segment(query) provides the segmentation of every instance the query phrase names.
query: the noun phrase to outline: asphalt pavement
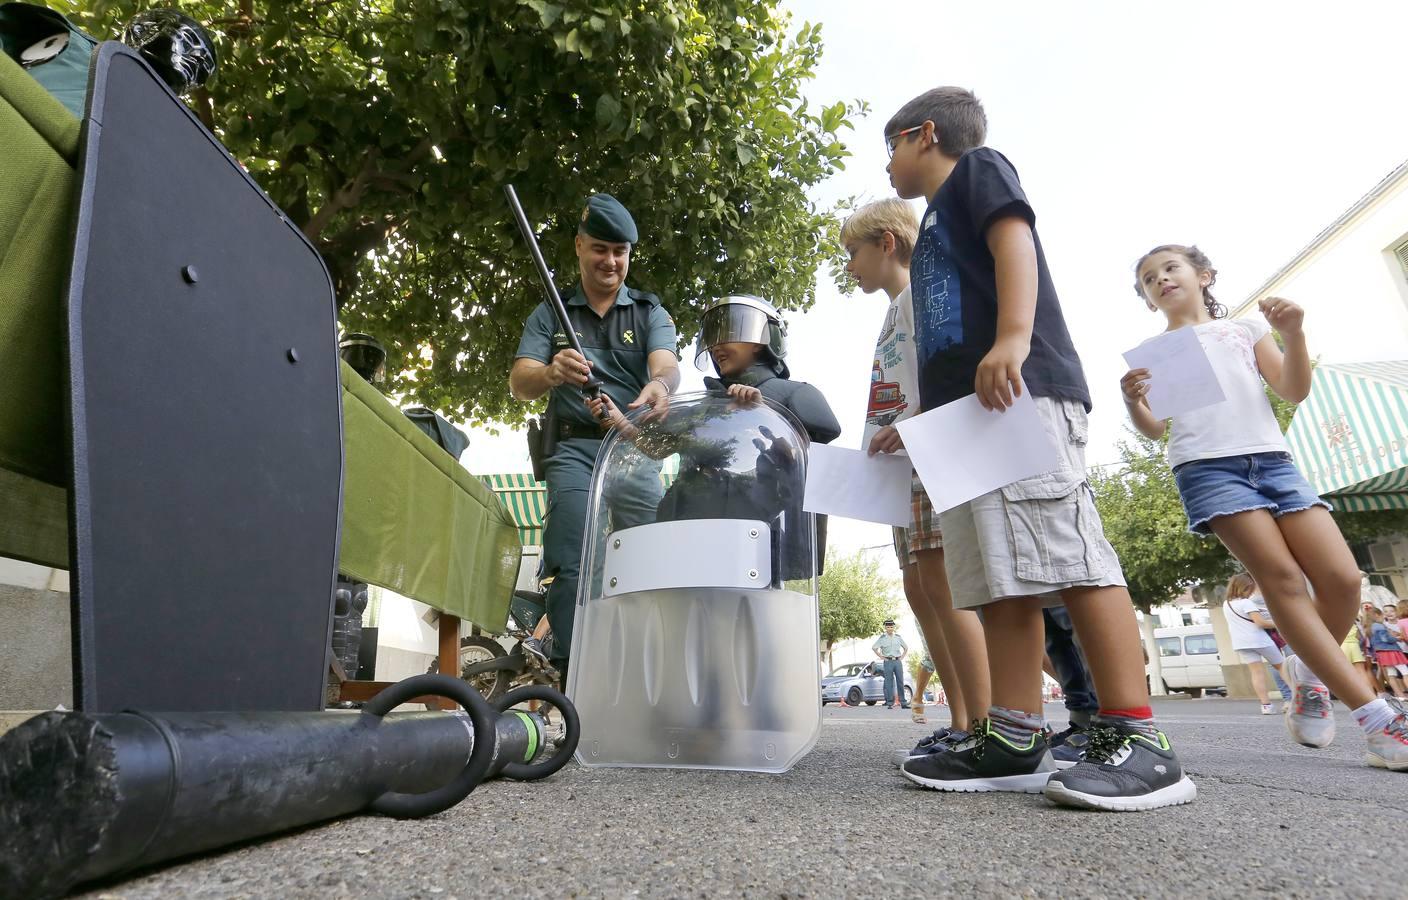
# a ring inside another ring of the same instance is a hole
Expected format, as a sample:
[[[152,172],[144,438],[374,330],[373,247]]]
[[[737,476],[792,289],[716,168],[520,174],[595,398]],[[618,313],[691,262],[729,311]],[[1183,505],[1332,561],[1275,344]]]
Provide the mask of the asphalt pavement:
[[[870,898],[945,895],[1020,897],[1408,896],[1401,843],[1408,832],[1408,775],[1364,767],[1362,738],[1342,706],[1338,711],[1339,738],[1331,748],[1317,752],[1290,743],[1279,716],[1262,717],[1253,701],[1171,699],[1155,702],[1156,713],[1199,787],[1198,801],[1188,806],[1143,813],[1082,812],[1054,807],[1037,795],[945,794],[921,789],[900,777],[887,758],[944,720],[931,714],[929,727],[911,724],[908,711],[826,708],[817,748],[782,776],[697,771],[568,768],[540,783],[489,782],[455,809],[429,819],[405,822],[362,815],[163,868],[93,890],[85,896],[120,898],[284,898],[675,897]],[[1065,723],[1059,706],[1050,706],[1053,724]]]

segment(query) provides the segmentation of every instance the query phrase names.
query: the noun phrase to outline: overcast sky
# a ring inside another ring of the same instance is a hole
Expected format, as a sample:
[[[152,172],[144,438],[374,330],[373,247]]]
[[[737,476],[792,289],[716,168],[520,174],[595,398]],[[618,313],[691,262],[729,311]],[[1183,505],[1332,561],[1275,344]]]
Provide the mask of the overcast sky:
[[[1217,295],[1230,306],[1237,304],[1408,155],[1407,2],[1210,2],[866,2],[787,2],[797,25],[820,21],[826,50],[808,95],[818,103],[864,98],[872,110],[845,139],[854,154],[846,169],[815,194],[822,205],[849,196],[874,200],[889,195],[881,130],[888,117],[912,96],[942,83],[969,87],[985,102],[990,125],[988,142],[1013,160],[1037,214],[1037,228],[1094,397],[1090,462],[1113,462],[1125,422],[1116,383],[1125,370],[1119,354],[1162,328],[1132,292],[1132,262],[1153,244],[1171,242],[1198,243],[1219,268]],[[793,377],[819,385],[845,428],[838,444],[858,447],[874,343],[886,301],[882,295],[841,296],[822,271],[814,309],[789,316]],[[464,462],[476,473],[527,470],[521,436],[493,438],[477,430]],[[888,528],[833,520],[830,542],[838,550],[889,543]],[[699,388],[700,378],[686,352],[684,390]]]

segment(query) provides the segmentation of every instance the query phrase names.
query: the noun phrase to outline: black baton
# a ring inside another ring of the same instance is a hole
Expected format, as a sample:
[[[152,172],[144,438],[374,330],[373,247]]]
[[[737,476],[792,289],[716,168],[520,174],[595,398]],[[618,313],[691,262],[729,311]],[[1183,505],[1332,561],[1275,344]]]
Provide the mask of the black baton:
[[[572,349],[585,359],[585,354],[568,318],[564,304],[555,286],[552,275],[546,264],[534,234],[512,185],[506,183],[504,190],[516,222],[530,250],[551,307]],[[601,383],[589,371],[586,382],[581,389],[588,399],[599,399],[603,395]],[[604,406],[600,418],[604,422],[609,422],[609,416]]]

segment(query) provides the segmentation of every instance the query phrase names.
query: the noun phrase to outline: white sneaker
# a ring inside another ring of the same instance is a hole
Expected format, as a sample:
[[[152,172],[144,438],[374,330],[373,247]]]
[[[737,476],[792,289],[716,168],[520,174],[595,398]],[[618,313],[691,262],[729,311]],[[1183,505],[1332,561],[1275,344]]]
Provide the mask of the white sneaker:
[[[1273,705],[1269,703],[1261,704],[1261,715],[1273,715],[1275,711]]]
[[[1367,765],[1398,771],[1408,771],[1408,716],[1400,712],[1382,731],[1367,736],[1368,748],[1365,759]]]
[[[1284,719],[1287,730],[1296,742],[1312,748],[1325,748],[1334,741],[1335,731],[1332,702],[1329,690],[1323,685],[1302,681],[1299,669],[1301,664],[1295,656],[1285,668],[1288,684],[1292,690],[1293,698],[1284,707]]]

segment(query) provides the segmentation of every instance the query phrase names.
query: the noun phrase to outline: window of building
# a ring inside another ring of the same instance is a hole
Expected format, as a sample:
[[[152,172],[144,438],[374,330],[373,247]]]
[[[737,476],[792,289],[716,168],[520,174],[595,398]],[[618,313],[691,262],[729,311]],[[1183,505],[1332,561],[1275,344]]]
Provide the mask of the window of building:
[[[1408,279],[1408,237],[1393,247],[1392,252],[1396,259],[1405,278]]]

